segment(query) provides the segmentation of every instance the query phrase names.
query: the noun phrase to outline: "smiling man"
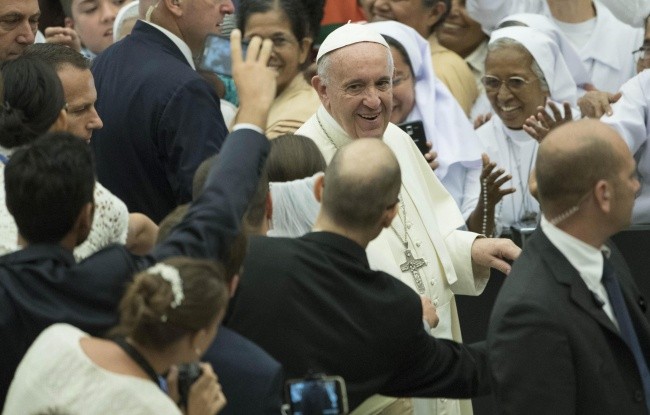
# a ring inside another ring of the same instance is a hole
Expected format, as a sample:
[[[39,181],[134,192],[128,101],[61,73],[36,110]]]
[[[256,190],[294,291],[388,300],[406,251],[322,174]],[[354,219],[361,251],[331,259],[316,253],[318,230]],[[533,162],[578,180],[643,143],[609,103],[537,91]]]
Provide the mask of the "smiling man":
[[[34,43],[38,23],[40,16],[39,4],[37,0],[4,0],[0,2],[0,61],[12,60],[18,57],[22,54],[26,47]]]
[[[328,163],[338,149],[358,138],[381,138],[395,154],[401,168],[402,179],[397,218],[366,248],[371,269],[380,270],[397,277],[422,296],[429,298],[436,308],[441,323],[429,333],[438,337],[461,341],[454,294],[477,295],[483,291],[490,275],[487,267],[495,267],[507,273],[511,267],[501,258],[515,259],[520,250],[509,240],[478,238],[477,234],[458,230],[464,222],[458,207],[432,171],[409,136],[389,121],[392,109],[392,90],[393,62],[389,47],[382,36],[364,25],[347,24],[331,33],[321,45],[317,59],[318,75],[311,80],[322,102],[317,112],[295,133],[310,137],[318,146]],[[458,401],[440,399],[416,403],[427,413],[460,414]],[[394,405],[398,407],[411,406],[411,400],[403,402],[382,402],[378,405]],[[396,308],[386,312],[401,313]]]
[[[97,110],[105,126],[95,133],[91,142],[96,158],[98,179],[112,192],[125,202],[130,210],[144,213],[157,223],[178,205],[191,201],[192,181],[195,170],[201,162],[218,151],[227,133],[216,91],[195,70],[193,57],[200,55],[206,34],[220,34],[224,16],[235,11],[231,0],[158,0],[148,10],[149,21],[139,20],[130,35],[107,49],[95,59],[92,70],[98,93]]]

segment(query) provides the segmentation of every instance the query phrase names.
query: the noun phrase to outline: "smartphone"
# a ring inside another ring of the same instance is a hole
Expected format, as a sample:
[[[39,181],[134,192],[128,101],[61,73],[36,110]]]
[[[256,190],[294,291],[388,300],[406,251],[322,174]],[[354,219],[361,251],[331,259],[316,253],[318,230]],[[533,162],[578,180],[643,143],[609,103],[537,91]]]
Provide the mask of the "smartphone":
[[[230,43],[230,39],[224,36],[211,34],[208,34],[205,40],[203,52],[199,64],[200,69],[217,73],[217,74],[232,77],[232,61]],[[246,42],[242,42],[242,50],[244,57],[246,54],[248,43]]]
[[[423,155],[431,151],[427,145],[426,133],[425,133],[423,123],[422,121],[415,121],[413,122],[403,123],[398,125],[401,129],[407,133],[415,143],[418,148]]]
[[[348,413],[348,409],[347,394],[344,379],[338,376],[319,376],[302,379],[292,379],[285,382],[285,399],[289,404],[290,410],[290,414],[295,415],[322,414],[325,415],[344,415]]]

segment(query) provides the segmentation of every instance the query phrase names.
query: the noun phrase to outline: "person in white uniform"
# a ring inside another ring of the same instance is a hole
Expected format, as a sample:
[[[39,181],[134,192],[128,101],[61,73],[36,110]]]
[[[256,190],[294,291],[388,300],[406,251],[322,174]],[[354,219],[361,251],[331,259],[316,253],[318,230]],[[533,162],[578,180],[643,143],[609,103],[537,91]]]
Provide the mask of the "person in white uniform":
[[[508,274],[510,267],[503,259],[514,259],[521,251],[509,240],[481,238],[476,234],[458,230],[464,223],[461,213],[453,199],[441,184],[409,136],[389,120],[392,108],[392,96],[393,62],[389,47],[381,35],[364,25],[347,24],[332,32],[321,45],[317,58],[317,75],[312,78],[312,85],[318,93],[322,104],[317,111],[297,132],[314,140],[329,163],[338,148],[357,138],[372,137],[383,139],[396,155],[401,168],[403,185],[400,192],[399,217],[370,244],[367,250],[371,268],[384,271],[399,278],[421,295],[429,298],[436,307],[440,322],[430,333],[438,337],[461,341],[461,335],[454,294],[479,295],[488,282],[490,265]],[[461,413],[458,401],[436,400],[432,413]]]
[[[512,185],[517,189],[515,193],[505,196],[497,206],[495,215],[497,234],[509,233],[511,226],[523,223],[535,227],[540,211],[538,203],[529,192],[529,178],[534,165],[538,144],[523,128],[526,119],[538,113],[538,108],[546,105],[547,100],[558,102],[567,102],[575,107],[577,89],[574,81],[556,43],[541,32],[530,27],[515,26],[503,28],[493,32],[488,48],[484,81],[487,95],[492,105],[495,115],[476,131],[489,157],[512,174]]]
[[[621,99],[612,106],[613,114],[609,116],[604,116],[601,120],[618,131],[632,152],[637,163],[637,172],[641,186],[634,205],[632,219],[633,224],[650,224],[650,147],[648,141],[650,137],[650,127],[648,123],[650,116],[650,71],[644,70],[635,77],[626,82],[621,89],[622,95]]]
[[[566,1],[560,0],[467,0],[467,9],[471,17],[480,22],[485,32],[489,33],[495,29],[500,21],[510,15],[517,13],[533,13],[542,14],[550,18],[555,22],[574,45],[588,70],[588,74],[594,86],[599,90],[612,93],[617,92],[623,83],[633,76],[635,72],[632,52],[641,42],[644,30],[631,27],[616,19],[609,9],[597,1],[585,0]]]

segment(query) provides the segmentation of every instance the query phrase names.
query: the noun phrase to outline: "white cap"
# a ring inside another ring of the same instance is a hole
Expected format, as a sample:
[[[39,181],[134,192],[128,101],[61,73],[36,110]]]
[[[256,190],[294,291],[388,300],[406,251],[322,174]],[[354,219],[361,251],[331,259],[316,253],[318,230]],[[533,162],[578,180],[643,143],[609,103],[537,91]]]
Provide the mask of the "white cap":
[[[380,44],[388,48],[389,47],[384,38],[378,33],[366,25],[355,23],[347,23],[330,33],[323,42],[320,47],[317,55],[316,62],[317,62],[326,54],[333,51],[356,43],[365,42],[371,42]]]

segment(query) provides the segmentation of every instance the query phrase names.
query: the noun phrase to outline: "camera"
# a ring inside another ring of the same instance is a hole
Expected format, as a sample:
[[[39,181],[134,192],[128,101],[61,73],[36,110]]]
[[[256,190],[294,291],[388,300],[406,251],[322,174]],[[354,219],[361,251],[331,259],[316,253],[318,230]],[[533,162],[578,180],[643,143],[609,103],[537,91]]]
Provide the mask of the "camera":
[[[189,390],[191,386],[202,374],[202,370],[198,363],[194,362],[192,363],[182,364],[178,366],[178,390],[180,398],[179,403],[181,407],[187,408]]]
[[[344,415],[349,412],[345,382],[340,376],[327,376],[323,374],[315,374],[302,379],[294,379],[288,380],[285,384],[285,400],[289,404],[290,414],[295,415]]]

